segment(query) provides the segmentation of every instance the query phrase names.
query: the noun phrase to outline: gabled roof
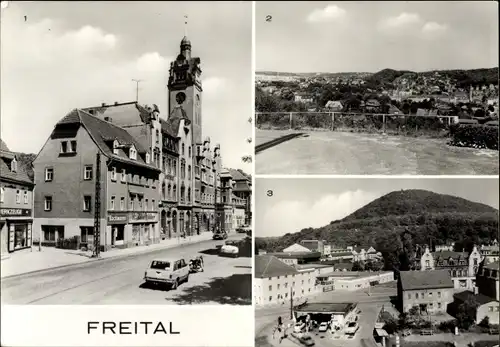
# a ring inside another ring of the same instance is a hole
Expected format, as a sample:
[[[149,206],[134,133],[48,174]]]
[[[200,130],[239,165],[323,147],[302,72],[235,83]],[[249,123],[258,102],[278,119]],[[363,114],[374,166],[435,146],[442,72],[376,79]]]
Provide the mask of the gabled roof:
[[[17,159],[16,153],[10,151],[5,142],[0,139],[0,178],[17,182],[21,183],[25,183],[33,185],[33,181],[29,177],[25,169]],[[17,162],[17,168],[15,172],[11,171],[10,162],[15,159]]]
[[[161,125],[163,130],[168,134],[172,136],[177,138],[179,135],[179,131],[181,120],[184,120],[190,123],[190,121],[185,111],[181,106],[176,106],[172,111],[166,121],[162,121]]]
[[[135,124],[139,121],[148,125],[151,121],[151,113],[143,106],[134,101],[135,102],[120,103],[108,105],[104,105],[96,107],[90,107],[81,109],[89,114],[92,111],[100,115],[100,118],[109,117],[113,119],[113,121],[120,125],[128,125]]]
[[[473,292],[469,291],[465,291],[458,293],[454,294],[454,298],[462,302],[466,302],[469,300],[473,302],[475,302],[480,306],[492,302],[496,301],[495,299],[490,297],[483,294],[474,294]]]
[[[296,243],[288,247],[283,250],[284,253],[289,253],[300,252],[304,253],[304,252],[309,253],[311,252],[309,249],[299,244]]]
[[[466,252],[462,252],[448,251],[443,250],[443,251],[432,252],[433,257],[437,260],[447,260],[451,258],[454,260],[464,259],[468,259],[470,253]]]
[[[293,267],[284,263],[277,258],[273,256],[269,255],[256,255],[255,258],[255,278],[265,278],[281,276],[298,274],[298,271]]]
[[[251,180],[250,176],[246,174],[240,170],[232,169],[228,169],[234,181],[249,181]]]
[[[104,155],[110,158],[130,164],[147,168],[157,171],[161,170],[145,162],[142,157],[138,155],[136,160],[131,160],[126,153],[121,149],[118,155],[113,153],[112,145],[115,138],[120,144],[129,145],[133,145],[136,149],[138,153],[146,153],[146,150],[142,147],[140,143],[136,141],[134,137],[124,129],[114,124],[107,122],[84,111],[79,109],[73,109],[55,125],[74,124],[79,124],[85,128],[98,147]]]
[[[429,271],[400,271],[400,279],[403,290],[436,289],[441,288],[453,288],[454,286],[450,275],[447,270],[431,270]]]
[[[321,253],[319,252],[313,252],[310,251],[306,252],[280,252],[270,253],[270,254],[282,259],[317,259],[321,258]]]

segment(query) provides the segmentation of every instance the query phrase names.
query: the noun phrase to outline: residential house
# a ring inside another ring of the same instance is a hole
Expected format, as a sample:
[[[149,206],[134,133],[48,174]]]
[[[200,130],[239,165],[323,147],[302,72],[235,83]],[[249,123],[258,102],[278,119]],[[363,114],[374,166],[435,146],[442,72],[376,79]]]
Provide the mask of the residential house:
[[[464,290],[473,290],[475,286],[476,275],[481,259],[481,255],[475,245],[471,253],[465,252],[444,251],[434,252],[430,252],[429,248],[427,245],[420,259],[420,267],[421,271],[426,271],[440,269],[447,270],[451,276],[455,289]]]
[[[48,246],[55,246],[59,240],[78,237],[83,245],[90,247],[94,243],[95,209],[99,207],[100,237],[101,248],[106,250],[112,247],[127,247],[160,242],[158,219],[158,189],[160,169],[151,164],[151,153],[147,150],[127,131],[110,122],[99,118],[83,110],[74,109],[59,121],[33,163],[36,183],[33,228],[34,238]],[[96,197],[97,188],[100,196]]]
[[[344,106],[343,105],[341,101],[333,101],[331,100],[326,103],[325,108],[329,111],[336,112],[340,112],[342,111]]]
[[[421,313],[429,313],[433,314],[446,312],[448,306],[453,300],[454,286],[450,275],[447,270],[430,270],[426,271],[401,271],[398,283],[398,297],[399,303],[403,312],[409,312],[413,307],[417,307]]]
[[[296,243],[288,247],[283,250],[283,253],[308,253],[312,252],[311,250],[303,246]]]
[[[244,208],[245,212],[244,225],[252,225],[252,178],[241,170],[228,169],[234,182],[233,193],[238,199],[243,199],[245,203]]]
[[[380,112],[380,107],[381,105],[379,101],[375,99],[370,99],[365,102],[365,108],[366,112],[370,112],[375,113]]]
[[[482,257],[485,261],[487,263],[489,263],[499,261],[499,246],[497,240],[495,240],[489,245],[482,245],[479,249],[479,251]]]
[[[260,306],[288,302],[291,298],[296,299],[316,294],[318,291],[316,284],[316,270],[312,269],[298,270],[294,267],[283,262],[276,257],[271,255],[257,255],[255,258],[255,272],[253,284],[253,294],[256,305]]]
[[[11,152],[4,142],[0,139],[0,222],[1,244],[1,253],[2,257],[12,252],[32,247],[33,200],[34,184],[21,164],[18,160],[18,156],[13,152]]]
[[[305,93],[298,93],[294,95],[294,100],[295,102],[306,103],[312,103],[314,100],[312,95]]]
[[[322,256],[320,252],[314,252],[310,250],[306,252],[299,252],[287,253],[283,252],[269,253],[289,265],[294,265],[312,263],[318,262]]]
[[[317,252],[321,253],[323,256],[324,252],[324,245],[326,242],[318,240],[302,240],[298,243],[304,247],[308,248],[310,251]]]

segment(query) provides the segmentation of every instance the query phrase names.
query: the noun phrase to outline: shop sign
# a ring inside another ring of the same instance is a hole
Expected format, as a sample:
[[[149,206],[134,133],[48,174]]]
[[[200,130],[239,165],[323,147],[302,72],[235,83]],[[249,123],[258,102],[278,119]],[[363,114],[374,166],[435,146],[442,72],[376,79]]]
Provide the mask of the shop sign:
[[[9,217],[30,217],[31,215],[31,209],[11,208],[0,208],[0,215],[2,216]]]
[[[157,216],[157,214],[153,212],[134,212],[132,213],[131,214],[131,221],[155,221]]]
[[[127,224],[128,220],[128,217],[126,213],[123,213],[119,214],[108,214],[108,223],[111,224]]]
[[[323,287],[323,292],[327,292],[332,291],[334,290],[334,286],[332,285],[328,285]]]

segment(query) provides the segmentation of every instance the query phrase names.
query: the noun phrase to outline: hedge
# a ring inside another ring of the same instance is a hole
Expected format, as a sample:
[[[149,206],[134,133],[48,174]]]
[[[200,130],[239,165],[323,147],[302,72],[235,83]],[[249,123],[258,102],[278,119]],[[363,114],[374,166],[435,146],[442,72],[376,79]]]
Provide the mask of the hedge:
[[[498,130],[498,126],[472,124],[462,125],[458,124],[450,127],[450,134],[452,138],[450,144],[456,146],[462,147],[483,148],[498,150],[498,143],[499,137]]]

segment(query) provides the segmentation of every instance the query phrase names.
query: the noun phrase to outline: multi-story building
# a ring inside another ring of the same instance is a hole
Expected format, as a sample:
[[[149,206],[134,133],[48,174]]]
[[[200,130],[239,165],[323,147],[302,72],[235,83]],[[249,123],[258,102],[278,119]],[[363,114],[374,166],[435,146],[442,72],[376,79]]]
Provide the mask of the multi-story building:
[[[440,269],[447,270],[451,276],[455,289],[462,290],[473,290],[475,286],[476,275],[481,259],[481,255],[475,245],[471,253],[465,252],[444,251],[434,252],[430,252],[429,248],[427,245],[420,259],[420,271],[426,271]]]
[[[32,243],[33,199],[34,184],[23,167],[21,166],[15,153],[11,152],[4,142],[0,140],[0,221],[1,243],[1,254],[2,256],[15,251],[31,247]]]
[[[299,244],[305,247],[314,252],[320,252],[323,256],[324,252],[324,246],[325,242],[320,240],[301,240]]]
[[[403,312],[409,312],[413,307],[417,307],[421,313],[446,313],[448,305],[453,301],[454,288],[449,271],[445,270],[429,270],[425,272],[421,271],[401,271],[398,283],[398,296],[400,307]]]
[[[252,204],[251,206],[252,198],[252,177],[244,173],[240,170],[229,169],[233,182],[234,182],[233,193],[235,197],[241,199],[245,201],[244,210],[245,215],[244,224],[247,225],[251,225],[252,221]]]
[[[314,268],[301,269],[299,270],[292,266],[288,265],[271,255],[257,255],[255,258],[255,273],[253,285],[253,293],[256,304],[260,306],[281,303],[289,301],[291,297],[294,299],[302,298],[311,295],[317,294],[319,289],[316,285],[316,280],[317,270]]]
[[[482,245],[479,249],[480,255],[481,253],[482,258],[486,263],[490,263],[499,261],[499,245],[497,240],[494,240],[491,244],[487,245]]]
[[[486,295],[495,299],[499,302],[499,293],[500,295],[499,282],[500,278],[499,261],[488,263],[484,262],[481,264],[476,277],[477,288],[479,293]]]
[[[288,247],[283,250],[283,253],[308,253],[312,251],[303,246],[296,243]]]
[[[160,169],[151,164],[151,153],[124,129],[82,110],[74,109],[59,121],[34,161],[35,183],[39,185],[35,191],[34,220],[33,226],[34,238],[46,245],[55,246],[58,240],[78,237],[83,246],[93,245],[96,207],[99,207],[99,214],[101,247],[105,250],[111,247],[125,247],[160,242],[158,219],[158,190]],[[101,197],[96,198],[97,191]]]

